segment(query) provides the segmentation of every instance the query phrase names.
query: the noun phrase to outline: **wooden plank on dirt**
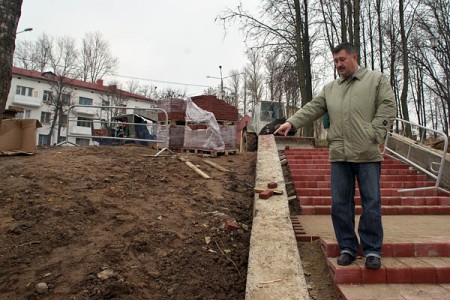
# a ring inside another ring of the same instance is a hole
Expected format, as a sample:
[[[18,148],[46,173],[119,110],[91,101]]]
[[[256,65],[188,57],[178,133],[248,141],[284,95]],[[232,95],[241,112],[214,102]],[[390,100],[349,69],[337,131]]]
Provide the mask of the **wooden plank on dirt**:
[[[229,172],[229,170],[209,160],[204,160],[205,163],[223,172]]]
[[[181,157],[179,157],[179,160],[185,162],[187,166],[188,166],[192,169],[198,174],[204,178],[207,179],[211,179],[211,177],[200,169],[185,158]]]

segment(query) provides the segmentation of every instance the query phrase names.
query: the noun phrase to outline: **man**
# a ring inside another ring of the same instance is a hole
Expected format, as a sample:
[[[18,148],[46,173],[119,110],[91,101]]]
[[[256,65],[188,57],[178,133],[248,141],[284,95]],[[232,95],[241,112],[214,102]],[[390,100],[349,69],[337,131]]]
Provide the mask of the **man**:
[[[358,232],[363,253],[366,258],[365,267],[371,269],[379,269],[381,264],[383,233],[381,210],[380,178],[382,157],[379,147],[396,116],[396,103],[392,89],[387,79],[381,72],[371,71],[359,66],[357,60],[358,56],[353,45],[349,43],[343,43],[332,49],[334,64],[341,77],[324,86],[323,90],[306,105],[298,111],[276,130],[275,134],[286,135],[292,127],[297,128],[301,127],[328,113],[330,121],[327,138],[329,145],[329,159],[331,163],[331,188],[332,202],[331,213],[334,230],[341,251],[337,261],[338,265],[344,266],[349,265],[356,259],[359,247],[358,239],[355,233],[355,177],[357,181],[360,192],[363,211],[360,217]]]

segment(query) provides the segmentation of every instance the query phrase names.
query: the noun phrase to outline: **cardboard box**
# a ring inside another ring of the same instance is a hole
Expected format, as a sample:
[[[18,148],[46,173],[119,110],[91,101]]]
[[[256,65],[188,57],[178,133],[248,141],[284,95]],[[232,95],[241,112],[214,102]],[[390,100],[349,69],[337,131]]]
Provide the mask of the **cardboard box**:
[[[17,154],[32,154],[37,151],[36,140],[36,129],[42,127],[41,123],[35,119],[4,119],[1,124],[0,131],[0,154],[4,155]]]

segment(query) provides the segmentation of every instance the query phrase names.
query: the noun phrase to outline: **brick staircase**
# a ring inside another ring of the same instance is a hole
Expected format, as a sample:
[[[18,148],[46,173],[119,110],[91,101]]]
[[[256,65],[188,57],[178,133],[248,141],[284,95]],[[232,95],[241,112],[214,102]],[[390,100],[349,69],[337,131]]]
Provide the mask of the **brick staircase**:
[[[450,194],[434,189],[399,192],[398,189],[434,186],[434,182],[402,162],[386,157],[382,165],[381,186],[383,219],[385,235],[383,250],[382,267],[378,270],[367,270],[364,266],[364,259],[360,256],[351,266],[343,267],[336,265],[336,259],[340,251],[334,236],[329,214],[331,206],[330,185],[330,165],[328,161],[328,149],[286,149],[285,153],[302,214],[291,218],[298,242],[319,239],[330,269],[330,274],[337,289],[343,299],[450,299],[450,224]],[[357,215],[361,213],[361,203],[358,189],[355,198]]]

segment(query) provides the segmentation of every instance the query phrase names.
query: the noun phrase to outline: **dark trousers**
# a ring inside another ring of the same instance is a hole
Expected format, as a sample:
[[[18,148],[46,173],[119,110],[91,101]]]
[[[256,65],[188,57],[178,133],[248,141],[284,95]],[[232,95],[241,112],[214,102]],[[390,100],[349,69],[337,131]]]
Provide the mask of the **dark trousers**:
[[[355,177],[357,181],[360,193],[363,212],[360,217],[358,228],[358,232],[363,253],[364,256],[374,256],[381,257],[382,253],[383,233],[381,210],[380,175],[381,175],[381,162],[366,163],[331,162],[331,184],[332,204],[331,213],[335,234],[342,254],[346,252],[356,257],[358,251],[359,245],[357,236],[355,232]]]

